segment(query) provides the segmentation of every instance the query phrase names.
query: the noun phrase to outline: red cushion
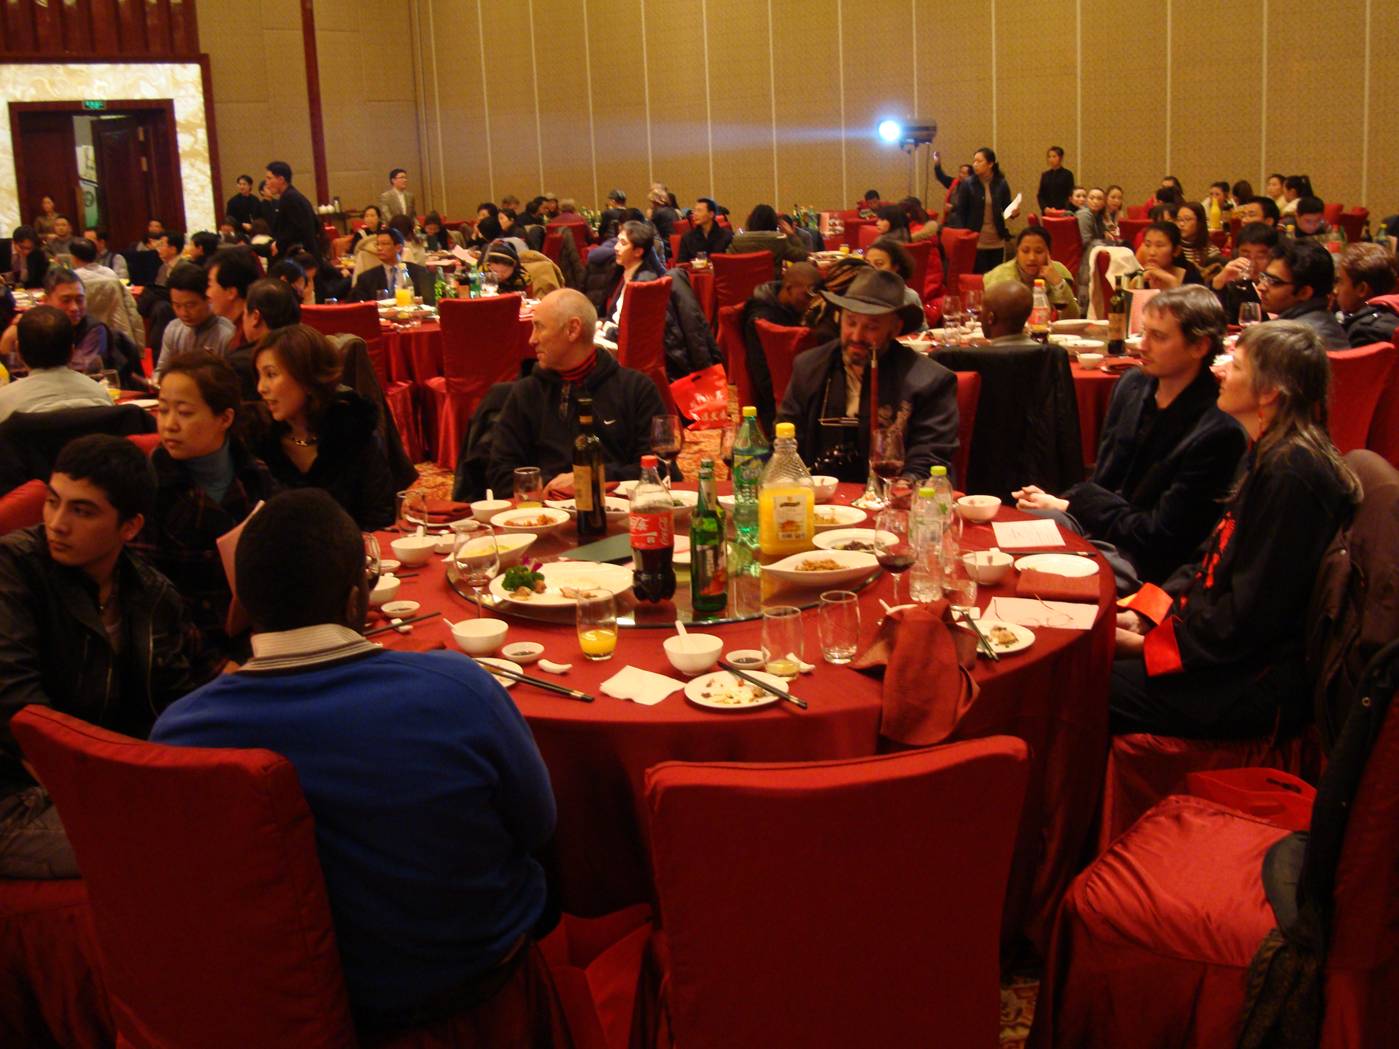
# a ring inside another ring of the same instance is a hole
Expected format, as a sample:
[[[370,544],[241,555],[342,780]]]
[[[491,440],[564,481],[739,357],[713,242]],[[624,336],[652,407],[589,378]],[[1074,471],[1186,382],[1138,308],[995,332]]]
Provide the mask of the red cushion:
[[[759,318],[755,325],[760,343],[770,374],[774,403],[780,406],[792,376],[796,355],[812,346],[812,330],[804,326],[786,326],[774,324]]]
[[[672,278],[664,277],[654,281],[628,283],[619,319],[617,360],[620,364],[648,375],[656,385],[668,412],[674,411],[666,369],[665,346],[665,329]]]
[[[26,482],[13,489],[0,498],[0,534],[38,524],[42,521],[43,508],[47,497],[47,485],[45,481],[35,479]]]
[[[1391,371],[1395,365],[1396,351],[1392,344],[1385,342],[1347,350],[1328,350],[1332,378],[1329,394],[1329,427],[1333,442],[1341,453],[1364,447],[1381,394],[1385,390]]]
[[[759,285],[774,280],[774,262],[772,252],[761,251],[745,253],[712,255],[710,259],[710,264],[714,274],[716,303],[718,308],[728,305],[743,304],[748,300]]]

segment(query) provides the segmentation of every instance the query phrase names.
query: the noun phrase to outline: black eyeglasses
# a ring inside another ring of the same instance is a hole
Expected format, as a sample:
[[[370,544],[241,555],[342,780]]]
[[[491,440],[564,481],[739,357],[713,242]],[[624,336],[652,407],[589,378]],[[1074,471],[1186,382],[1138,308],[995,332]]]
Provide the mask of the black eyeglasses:
[[[1263,283],[1271,287],[1290,286],[1296,286],[1297,282],[1284,279],[1272,273],[1264,272],[1259,276],[1259,282]]]

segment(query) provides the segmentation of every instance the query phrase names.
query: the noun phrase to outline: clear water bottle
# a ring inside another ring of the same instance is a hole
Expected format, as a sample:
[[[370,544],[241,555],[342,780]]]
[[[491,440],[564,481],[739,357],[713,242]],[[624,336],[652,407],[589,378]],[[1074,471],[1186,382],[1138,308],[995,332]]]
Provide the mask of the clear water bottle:
[[[945,528],[952,519],[953,509],[953,487],[946,466],[938,465],[932,468],[928,486],[934,490],[934,499],[941,524],[940,530]]]
[[[914,498],[911,526],[911,542],[914,548],[914,561],[909,570],[910,597],[915,603],[928,603],[940,599],[942,595],[942,576],[940,554],[945,520],[939,513],[937,489],[930,484],[919,488]]]
[[[763,473],[771,448],[758,420],[755,406],[743,406],[742,420],[734,438],[732,474],[734,499],[735,553],[731,570],[754,574],[760,570],[756,554],[759,541],[759,519],[758,496]]]

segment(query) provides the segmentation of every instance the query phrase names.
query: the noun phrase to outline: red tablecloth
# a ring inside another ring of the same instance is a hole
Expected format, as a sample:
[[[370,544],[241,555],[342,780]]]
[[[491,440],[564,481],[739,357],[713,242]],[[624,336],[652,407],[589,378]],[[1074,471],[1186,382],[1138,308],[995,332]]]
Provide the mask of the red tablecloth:
[[[811,705],[805,713],[783,704],[753,711],[721,714],[695,707],[678,692],[654,707],[640,706],[601,695],[599,684],[628,664],[677,677],[660,647],[667,629],[623,629],[614,659],[591,664],[579,652],[573,626],[513,618],[506,643],[527,640],[545,643],[547,658],[574,665],[561,682],[599,696],[593,705],[565,699],[521,683],[510,693],[529,722],[552,777],[559,815],[553,859],[563,906],[570,914],[597,915],[652,898],[642,782],[646,768],[663,761],[790,761],[870,755],[880,749],[881,681],[862,672],[821,662],[815,613],[805,612],[806,656],[818,669],[795,682],[792,689]],[[1089,632],[1037,628],[1037,642],[1029,651],[977,666],[980,695],[958,730],[957,739],[1007,733],[1023,737],[1032,747],[1031,777],[1007,895],[1006,936],[1024,932],[1041,948],[1046,944],[1053,913],[1091,836],[1107,748],[1107,688],[1113,638],[1112,575],[1102,571],[1097,625]],[[474,609],[447,587],[444,562],[434,557],[415,579],[404,579],[397,598],[421,601],[424,611],[440,609],[452,620],[475,615]],[[892,582],[886,577],[861,592],[862,648],[873,639],[881,613],[878,599],[892,600]],[[759,622],[705,628],[723,637],[726,650],[759,645]],[[414,627],[413,642],[439,639],[455,650],[449,628],[438,618]],[[556,539],[540,540],[530,554],[545,557],[574,544],[568,527]],[[991,528],[968,529],[968,546],[990,546]],[[1013,580],[1004,586],[984,589],[978,603],[1013,591]],[[390,648],[408,640],[392,632],[376,638]],[[857,486],[843,486],[837,500],[846,503],[860,492]],[[1065,537],[1072,547],[1087,548],[1077,537]],[[1005,518],[1025,516],[1007,507]]]
[[[1096,451],[1101,429],[1113,390],[1122,373],[1118,371],[1105,372],[1099,368],[1084,368],[1074,361],[1071,366],[1077,403],[1083,447],[1083,459],[1085,466],[1091,467],[1096,461]]]

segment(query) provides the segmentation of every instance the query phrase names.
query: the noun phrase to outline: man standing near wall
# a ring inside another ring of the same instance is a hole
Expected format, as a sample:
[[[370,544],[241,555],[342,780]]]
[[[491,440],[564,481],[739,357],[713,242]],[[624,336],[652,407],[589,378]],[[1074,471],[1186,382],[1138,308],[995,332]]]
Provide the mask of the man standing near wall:
[[[296,244],[319,256],[319,225],[311,202],[292,185],[292,169],[285,161],[273,161],[268,164],[266,171],[266,187],[278,200],[278,208],[272,227],[275,251],[279,255],[286,255]]]
[[[382,193],[379,199],[381,217],[386,223],[389,219],[399,216],[405,216],[414,220],[416,215],[414,195],[407,189],[408,181],[408,174],[404,168],[394,168],[389,174],[390,187]]]

